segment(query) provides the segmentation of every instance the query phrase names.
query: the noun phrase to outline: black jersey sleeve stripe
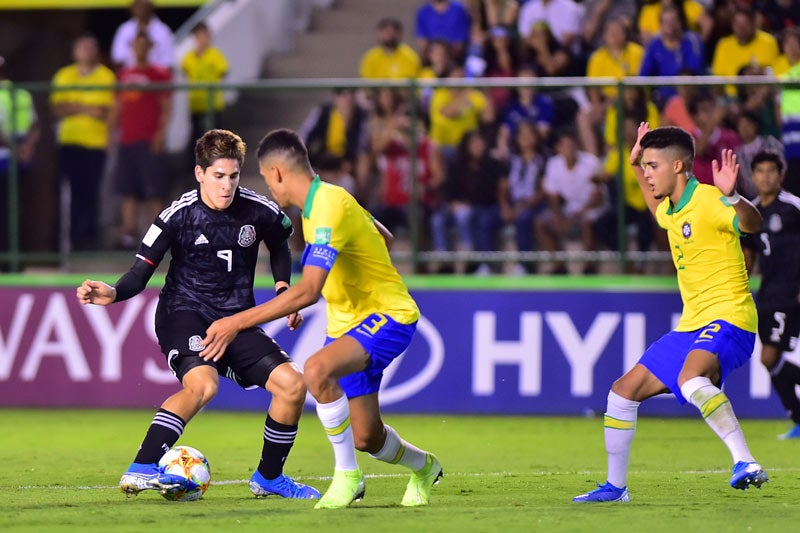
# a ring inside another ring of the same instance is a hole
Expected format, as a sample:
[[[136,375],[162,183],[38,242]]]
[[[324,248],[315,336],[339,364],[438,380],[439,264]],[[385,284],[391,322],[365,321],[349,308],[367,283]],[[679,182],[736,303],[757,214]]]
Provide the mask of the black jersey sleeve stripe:
[[[190,205],[191,205],[197,201],[197,192],[195,189],[184,194],[177,200],[173,201],[171,205],[165,209],[160,213],[159,218],[164,222],[168,222],[171,217],[181,209]]]

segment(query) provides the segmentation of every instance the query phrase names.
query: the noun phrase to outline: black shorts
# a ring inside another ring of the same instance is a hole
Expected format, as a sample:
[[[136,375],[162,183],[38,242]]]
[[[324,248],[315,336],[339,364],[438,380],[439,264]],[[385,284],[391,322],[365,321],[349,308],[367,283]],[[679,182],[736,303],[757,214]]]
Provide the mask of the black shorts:
[[[761,342],[765,345],[777,346],[782,351],[791,351],[795,348],[800,330],[800,307],[792,307],[783,309],[769,309],[759,310],[758,315],[758,331]]]
[[[230,379],[245,389],[259,387],[264,388],[271,373],[278,365],[292,361],[287,353],[282,350],[278,344],[258,327],[250,328],[239,333],[226,350],[224,355],[218,362],[206,361],[198,355],[203,348],[200,343],[206,337],[206,330],[211,323],[194,311],[178,311],[167,316],[156,324],[156,332],[162,351],[166,356],[170,369],[181,382],[188,371],[197,366],[204,365],[216,367],[219,375]]]
[[[123,196],[136,198],[142,200],[164,198],[167,188],[167,181],[164,170],[165,160],[160,154],[153,154],[151,147],[151,143],[147,141],[141,141],[133,143],[120,145],[118,153],[116,192]]]

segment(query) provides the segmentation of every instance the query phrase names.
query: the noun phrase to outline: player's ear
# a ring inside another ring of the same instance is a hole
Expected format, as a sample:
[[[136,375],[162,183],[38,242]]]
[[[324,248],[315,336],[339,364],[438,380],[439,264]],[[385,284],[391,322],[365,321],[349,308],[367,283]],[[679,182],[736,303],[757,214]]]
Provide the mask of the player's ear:
[[[199,182],[202,182],[202,179],[204,175],[204,171],[200,165],[195,165],[194,171],[196,180]]]
[[[673,170],[676,174],[680,173],[684,173],[686,170],[685,166],[684,161],[680,159],[676,159],[673,163]]]

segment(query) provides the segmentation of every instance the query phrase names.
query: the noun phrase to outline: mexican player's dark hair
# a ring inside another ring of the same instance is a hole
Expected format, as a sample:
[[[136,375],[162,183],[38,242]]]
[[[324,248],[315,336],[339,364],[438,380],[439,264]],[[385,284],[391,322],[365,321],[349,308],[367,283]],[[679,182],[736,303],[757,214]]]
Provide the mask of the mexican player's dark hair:
[[[779,153],[772,151],[763,150],[756,153],[751,162],[751,170],[755,170],[757,165],[764,162],[772,162],[776,167],[779,173],[783,174],[784,168],[784,163]]]
[[[313,172],[309,157],[308,151],[304,143],[297,133],[288,129],[277,129],[271,131],[261,139],[257,151],[257,159],[262,162],[265,158],[273,156],[279,156],[283,158],[290,164],[303,171]]]
[[[240,136],[228,130],[220,129],[214,129],[208,131],[195,142],[195,162],[205,171],[212,163],[218,159],[234,159],[238,161],[240,169],[243,165],[246,152],[246,145]]]
[[[691,173],[694,156],[694,139],[687,131],[681,128],[672,126],[660,127],[650,131],[643,136],[640,144],[643,150],[648,148],[662,150],[672,150],[676,159],[681,159],[684,163],[687,173]]]

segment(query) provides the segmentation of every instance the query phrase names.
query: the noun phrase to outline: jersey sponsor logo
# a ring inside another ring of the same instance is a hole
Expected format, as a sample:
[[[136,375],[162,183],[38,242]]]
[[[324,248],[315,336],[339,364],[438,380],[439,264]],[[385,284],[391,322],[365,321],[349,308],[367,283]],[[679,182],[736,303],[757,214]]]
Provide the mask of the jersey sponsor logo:
[[[320,227],[315,229],[315,235],[313,244],[319,244],[326,245],[330,243],[332,239],[332,228],[328,227]]]
[[[142,241],[142,243],[151,248],[157,238],[162,232],[160,228],[153,224],[149,228]]]
[[[689,222],[685,222],[682,227],[682,233],[684,237],[688,239],[691,236],[692,232],[691,225]]]
[[[241,227],[238,238],[238,244],[243,247],[248,247],[252,245],[256,240],[256,231],[253,225],[245,225]]]
[[[188,341],[189,350],[196,352],[202,351],[206,347],[202,343],[202,339],[199,335],[195,335],[190,337]]]
[[[775,213],[770,216],[769,223],[769,230],[774,233],[779,233],[782,229],[782,220],[779,214]]]
[[[195,245],[209,244],[209,242],[205,235],[201,233],[196,239],[194,242]]]

